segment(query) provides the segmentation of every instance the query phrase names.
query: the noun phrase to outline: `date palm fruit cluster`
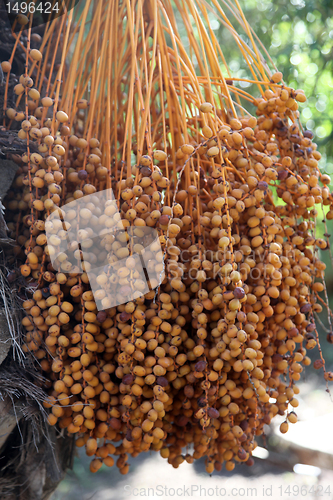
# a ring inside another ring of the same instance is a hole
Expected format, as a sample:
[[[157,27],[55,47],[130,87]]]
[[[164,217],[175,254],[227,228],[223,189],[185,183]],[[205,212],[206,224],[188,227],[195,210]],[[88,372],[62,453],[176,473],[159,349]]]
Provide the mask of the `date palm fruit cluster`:
[[[66,21],[59,19],[47,28],[39,50],[30,51],[28,29],[27,70],[16,85],[17,107],[6,110],[5,126],[19,122],[19,137],[27,143],[13,187],[5,200],[6,218],[11,237],[17,241],[13,251],[31,294],[23,301],[25,338],[24,351],[33,353],[46,378],[48,422],[77,436],[76,444],[92,457],[91,472],[115,463],[123,475],[128,472],[130,458],[150,450],[157,451],[174,467],[205,456],[207,472],[233,469],[237,461],[251,465],[256,439],[276,415],[286,415],[280,432],[296,421],[298,382],[304,367],[310,364],[307,350],[320,349],[315,368],[323,368],[326,381],[332,380],[333,374],[326,371],[314,318],[327,305],[319,293],[325,291],[325,266],[318,253],[327,248],[329,242],[316,236],[317,213],[324,207],[328,219],[333,218],[333,200],[327,175],[322,175],[318,167],[320,155],[309,131],[304,131],[299,121],[298,104],[306,100],[304,92],[286,87],[279,72],[271,72],[259,54],[250,29],[237,6],[233,8],[241,28],[253,40],[250,47],[238,35],[218,2],[213,2],[217,18],[225,28],[227,37],[235,38],[242,56],[249,65],[255,97],[243,90],[220,60],[222,53],[212,30],[208,37],[206,7],[200,2],[189,0],[178,6],[182,24],[188,29],[188,41],[197,60],[196,66],[185,50],[169,0],[147,0],[141,4],[114,2],[87,2],[77,21],[71,10]],[[116,307],[110,307],[106,294],[109,282],[117,280],[125,291],[137,277],[133,255],[112,235],[115,222],[117,227],[156,228],[163,251],[154,261],[155,268],[166,275],[158,287]],[[83,262],[83,274],[64,260],[54,269],[49,258],[68,228],[78,224],[78,218],[86,224],[82,247],[91,248],[91,228],[99,223],[103,259],[111,256],[126,263],[115,275],[105,272],[100,275],[98,297],[93,295],[86,272],[95,264],[93,256]],[[112,187],[118,206],[91,204],[73,214],[68,227],[53,227],[54,239],[47,242],[45,231],[46,219],[61,206]],[[245,108],[249,100],[255,107],[254,117]],[[59,62],[55,58],[60,38],[62,42]],[[96,299],[102,300],[103,310],[97,310]],[[86,21],[94,3],[92,16],[86,28]],[[3,68],[9,76],[10,61]]]

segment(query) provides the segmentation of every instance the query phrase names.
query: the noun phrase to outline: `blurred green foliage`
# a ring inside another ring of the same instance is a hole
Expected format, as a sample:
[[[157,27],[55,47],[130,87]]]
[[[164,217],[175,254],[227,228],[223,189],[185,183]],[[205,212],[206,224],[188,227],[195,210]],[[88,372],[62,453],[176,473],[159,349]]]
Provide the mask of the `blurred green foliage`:
[[[333,174],[333,12],[333,0],[278,0],[274,2],[270,0],[241,0],[240,4],[247,20],[278,70],[282,72],[285,83],[295,89],[300,88],[304,90],[308,99],[306,103],[300,105],[300,119],[304,127],[313,131],[322,157],[320,164],[321,169],[328,174]],[[247,65],[230,33],[216,16],[216,10],[212,0],[205,1],[211,28],[218,40],[233,77],[245,78],[250,76]],[[238,32],[242,34],[242,29],[232,13],[233,2],[219,0],[220,5]],[[184,46],[191,52],[185,29],[180,15],[175,5],[175,15]],[[249,87],[250,94],[257,95],[257,90],[246,82],[240,82],[239,86],[243,88]],[[248,38],[244,33],[241,37],[248,42]],[[197,30],[193,28],[194,36],[198,37]]]
[[[322,154],[321,168],[329,174],[333,173],[333,28],[333,0],[279,0],[274,2],[269,0],[247,0],[240,2],[247,20],[265,47],[276,66],[283,74],[285,83],[294,88],[302,88],[305,92],[308,99],[306,103],[300,106],[300,118],[304,126],[314,132],[318,148]],[[220,29],[215,21],[215,29],[228,61],[228,44],[224,43],[224,29]],[[239,60],[231,61],[231,68],[237,70],[240,66]]]
[[[267,0],[246,0],[243,4],[246,15],[251,25],[262,41],[279,70],[283,73],[285,81],[293,88],[303,88],[308,98],[307,104],[301,106],[301,122],[309,129],[314,131],[319,148],[323,156],[321,165],[328,174],[333,173],[333,126],[332,122],[333,110],[333,2],[329,0],[281,0],[274,2]]]

